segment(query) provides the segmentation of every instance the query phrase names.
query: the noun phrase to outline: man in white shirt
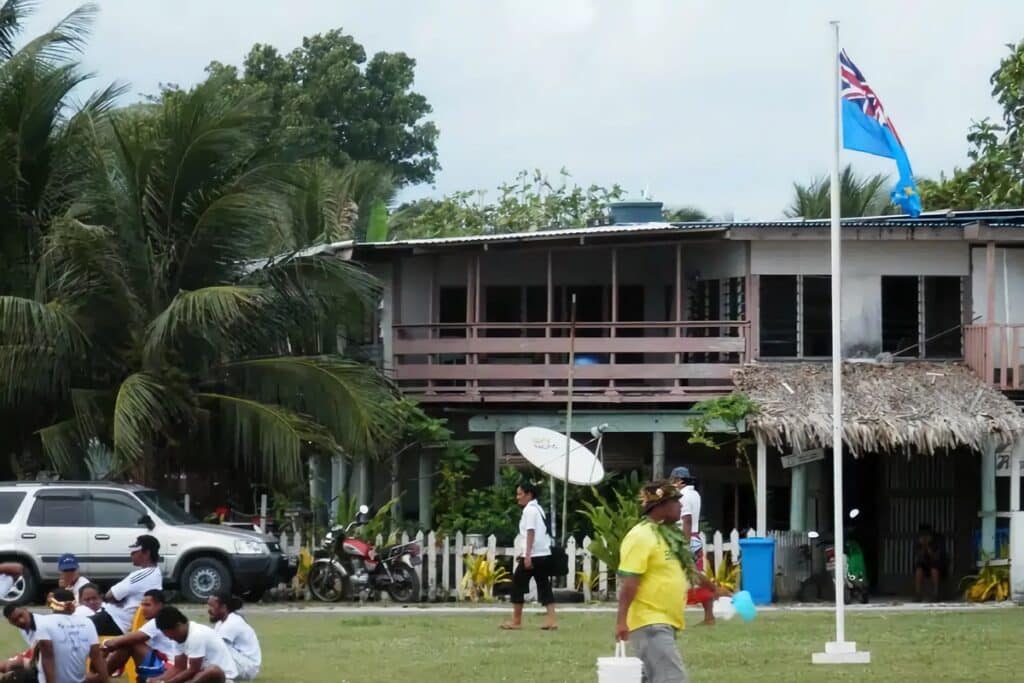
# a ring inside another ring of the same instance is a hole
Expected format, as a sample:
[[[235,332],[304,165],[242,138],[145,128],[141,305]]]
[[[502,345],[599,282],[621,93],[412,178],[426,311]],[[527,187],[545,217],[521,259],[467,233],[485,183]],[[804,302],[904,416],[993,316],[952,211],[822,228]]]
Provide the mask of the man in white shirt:
[[[35,681],[37,677],[35,672],[33,644],[35,640],[36,626],[36,615],[25,608],[9,604],[4,607],[3,614],[10,625],[18,629],[19,633],[28,646],[28,650],[0,662],[0,673],[14,675],[16,681]],[[8,575],[2,575],[0,579],[4,579]]]
[[[208,599],[208,614],[214,629],[225,642],[238,670],[237,680],[244,681],[255,680],[261,667],[262,657],[260,644],[254,629],[238,612],[243,606],[242,599],[227,593],[218,593]]]
[[[684,535],[690,539],[690,547],[693,554],[697,570],[703,572],[704,568],[704,555],[700,535],[700,526],[701,497],[695,486],[696,481],[687,467],[681,466],[673,469],[670,475],[671,483],[681,489],[681,501],[680,524]],[[716,595],[714,591],[704,586],[691,587],[688,593],[688,604],[701,604],[705,613],[703,625],[714,625],[715,621],[713,606]]]
[[[154,589],[146,592],[141,603],[140,608],[147,621],[137,630],[118,637],[107,640],[102,644],[102,649],[107,656],[107,666],[109,671],[120,671],[131,657],[134,661],[137,673],[149,680],[165,677],[185,667],[186,662],[177,644],[169,639],[156,627],[155,618],[165,604],[165,597],[163,591]]]
[[[67,614],[35,615],[35,647],[38,653],[38,683],[105,683],[108,679],[106,664],[100,652],[98,636],[95,627],[89,619]],[[54,600],[62,603],[73,602],[75,596],[66,589],[59,589],[53,592]],[[87,663],[91,664],[92,672],[86,675]]]
[[[163,590],[162,574],[158,565],[160,544],[156,538],[150,535],[141,535],[129,548],[133,565],[138,568],[112,587],[104,597],[103,609],[91,618],[100,636],[120,636],[129,632],[136,612],[146,592],[152,590]]]
[[[156,619],[156,626],[166,637],[179,644],[182,652],[187,659],[187,664],[184,669],[164,678],[151,679],[150,683],[233,683],[238,675],[237,668],[226,644],[214,629],[199,623],[191,622],[176,608],[167,606],[160,611]]]

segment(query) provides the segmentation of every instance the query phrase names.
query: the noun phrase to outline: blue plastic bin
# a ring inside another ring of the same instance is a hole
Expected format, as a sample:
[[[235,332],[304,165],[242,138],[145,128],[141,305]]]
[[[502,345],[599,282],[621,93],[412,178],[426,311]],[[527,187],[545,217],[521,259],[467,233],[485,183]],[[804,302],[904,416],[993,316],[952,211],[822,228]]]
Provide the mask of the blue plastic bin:
[[[755,604],[764,605],[773,602],[774,564],[775,539],[770,538],[752,537],[739,539],[740,548],[741,589],[749,592]]]

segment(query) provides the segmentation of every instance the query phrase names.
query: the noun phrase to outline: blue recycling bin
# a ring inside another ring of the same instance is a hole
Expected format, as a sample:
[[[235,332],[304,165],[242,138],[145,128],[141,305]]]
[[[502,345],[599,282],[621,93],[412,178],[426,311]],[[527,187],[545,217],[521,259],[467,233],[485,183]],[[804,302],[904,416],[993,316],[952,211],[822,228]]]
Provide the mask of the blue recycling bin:
[[[773,597],[775,540],[771,538],[755,537],[739,539],[740,551],[741,589],[749,592],[755,604],[763,605],[772,603]]]

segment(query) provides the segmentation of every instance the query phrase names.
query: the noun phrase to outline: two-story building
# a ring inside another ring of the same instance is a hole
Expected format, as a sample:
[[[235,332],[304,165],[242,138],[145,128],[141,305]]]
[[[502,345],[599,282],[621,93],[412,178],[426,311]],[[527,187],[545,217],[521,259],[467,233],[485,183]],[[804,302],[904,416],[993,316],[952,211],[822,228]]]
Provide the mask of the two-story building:
[[[828,529],[831,516],[830,392],[831,304],[828,220],[662,223],[660,203],[635,202],[612,207],[612,224],[586,228],[351,245],[350,255],[382,279],[385,288],[379,317],[379,358],[399,387],[480,447],[479,482],[489,481],[504,464],[521,465],[510,436],[524,425],[540,425],[563,431],[567,391],[571,300],[576,300],[574,425],[583,436],[597,424],[608,424],[602,452],[609,470],[638,469],[657,478],[679,463],[690,465],[700,479],[706,519],[713,528]],[[1024,210],[845,219],[842,228],[842,340],[846,368],[847,501],[861,509],[869,561],[882,591],[902,590],[912,572],[913,541],[919,523],[928,522],[947,536],[957,574],[973,567],[976,545],[996,551],[1002,511],[1019,508],[1020,489],[999,472],[1000,453],[1010,453],[1024,431],[1020,410],[1013,402],[1024,387],[1020,375],[1024,287]],[[728,393],[739,387],[763,408],[747,425],[757,441],[758,505],[753,504],[747,472],[737,466],[729,450],[714,451],[687,443],[694,402]],[[408,508],[428,525],[431,465],[428,455],[403,466]],[[824,448],[819,460],[786,469],[780,456]],[[365,464],[357,479],[364,494],[375,488]]]

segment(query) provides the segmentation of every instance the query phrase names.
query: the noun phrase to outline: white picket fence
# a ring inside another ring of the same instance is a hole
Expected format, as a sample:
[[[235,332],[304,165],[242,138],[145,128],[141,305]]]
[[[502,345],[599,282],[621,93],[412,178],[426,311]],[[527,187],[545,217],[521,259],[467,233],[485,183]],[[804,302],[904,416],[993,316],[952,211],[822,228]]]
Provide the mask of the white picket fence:
[[[422,549],[422,563],[418,568],[424,598],[431,601],[465,598],[461,593],[461,580],[464,574],[464,559],[467,554],[484,555],[492,563],[499,558],[515,558],[515,547],[498,546],[494,535],[488,536],[483,544],[468,543],[467,537],[478,538],[479,534],[466,535],[460,531],[449,537],[430,530],[426,535],[421,531],[411,538],[404,532],[398,542],[416,541]],[[565,545],[569,571],[565,577],[556,577],[556,586],[580,588],[585,601],[608,598],[610,581],[607,565],[593,556],[589,549],[591,539],[586,535],[580,542],[570,536]],[[738,563],[740,555],[740,533],[734,529],[726,537],[719,531],[714,532],[710,544],[701,533],[704,542],[706,570],[710,572],[716,571],[729,553],[732,563]],[[282,536],[279,540],[284,553],[296,556],[302,546],[301,534]],[[376,539],[377,547],[383,547],[385,539],[379,535]]]

